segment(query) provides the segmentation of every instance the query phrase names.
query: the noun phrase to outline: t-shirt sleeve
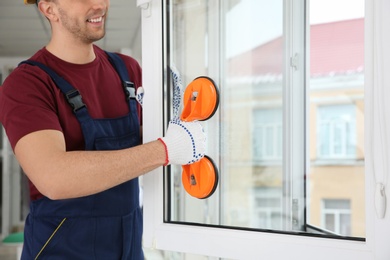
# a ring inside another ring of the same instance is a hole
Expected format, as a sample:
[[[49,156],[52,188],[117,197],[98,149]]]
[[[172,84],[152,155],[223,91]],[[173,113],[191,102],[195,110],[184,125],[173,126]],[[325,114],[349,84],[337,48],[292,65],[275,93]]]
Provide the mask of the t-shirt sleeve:
[[[2,87],[0,87],[0,120],[5,129],[12,148],[13,150],[18,141],[24,136],[35,131],[51,129],[61,131],[61,128],[56,111],[56,94],[52,86],[54,84],[48,75],[38,68],[30,65],[22,65],[15,69],[5,81]]]

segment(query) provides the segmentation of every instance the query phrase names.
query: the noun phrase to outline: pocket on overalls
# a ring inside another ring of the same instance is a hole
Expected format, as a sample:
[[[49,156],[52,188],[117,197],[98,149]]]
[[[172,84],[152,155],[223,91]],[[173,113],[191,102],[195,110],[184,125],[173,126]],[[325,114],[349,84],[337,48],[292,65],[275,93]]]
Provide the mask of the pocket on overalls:
[[[93,260],[97,259],[95,252],[96,222],[95,218],[83,217],[78,217],[76,218],[73,217],[69,218],[64,218],[58,222],[55,228],[54,226],[48,235],[47,221],[42,225],[34,225],[34,230],[36,237],[43,235],[37,235],[42,229],[46,229],[46,240],[40,243],[41,245],[38,253],[36,259],[42,260],[46,259],[55,260],[66,260],[70,259],[75,260]]]
[[[138,145],[139,143],[139,136],[138,132],[135,131],[128,134],[120,136],[114,137],[109,137],[97,138],[94,145],[96,150],[112,150],[123,149]]]
[[[66,218],[52,218],[48,219],[38,219],[34,220],[33,228],[32,229],[34,234],[33,237],[33,244],[35,244],[33,248],[34,256],[33,254],[34,259],[44,259],[49,257],[49,252],[54,249],[59,242],[60,244],[62,239],[66,234],[68,229],[69,223]]]
[[[144,258],[142,246],[143,221],[141,208],[136,208],[133,212],[126,216],[122,217],[123,239],[123,256],[121,260],[143,260]]]

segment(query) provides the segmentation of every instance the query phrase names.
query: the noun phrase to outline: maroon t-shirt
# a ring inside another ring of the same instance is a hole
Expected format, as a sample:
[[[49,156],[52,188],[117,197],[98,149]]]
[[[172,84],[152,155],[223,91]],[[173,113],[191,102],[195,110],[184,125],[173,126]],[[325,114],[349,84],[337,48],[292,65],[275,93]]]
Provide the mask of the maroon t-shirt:
[[[0,89],[0,119],[5,129],[13,150],[18,141],[24,136],[35,131],[52,129],[62,131],[64,135],[67,151],[84,150],[84,141],[80,125],[64,95],[51,79],[49,75],[38,67],[25,64],[21,64],[9,75]],[[74,64],[66,62],[53,55],[44,48],[37,52],[31,59],[42,63],[49,67],[66,80],[75,88],[79,90],[83,101],[87,106],[89,114],[94,118],[112,118],[127,115],[129,109],[118,73],[110,63],[105,52],[96,46],[94,46],[96,58],[93,62],[86,64]],[[120,55],[125,61],[130,77],[136,88],[141,86],[141,69],[138,63],[131,57]],[[42,196],[33,185],[30,185],[30,197],[34,200]],[[140,117],[142,108],[138,107]]]

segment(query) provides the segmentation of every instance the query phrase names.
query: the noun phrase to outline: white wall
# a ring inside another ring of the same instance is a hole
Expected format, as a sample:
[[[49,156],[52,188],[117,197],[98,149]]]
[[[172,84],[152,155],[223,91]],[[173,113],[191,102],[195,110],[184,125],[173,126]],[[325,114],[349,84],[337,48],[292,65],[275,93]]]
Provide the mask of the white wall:
[[[8,74],[8,71],[7,71],[9,68],[16,67],[18,64],[19,63],[24,60],[28,58],[26,57],[0,57],[0,73],[2,74],[2,78],[3,82],[5,78]],[[2,83],[1,81],[0,83]]]

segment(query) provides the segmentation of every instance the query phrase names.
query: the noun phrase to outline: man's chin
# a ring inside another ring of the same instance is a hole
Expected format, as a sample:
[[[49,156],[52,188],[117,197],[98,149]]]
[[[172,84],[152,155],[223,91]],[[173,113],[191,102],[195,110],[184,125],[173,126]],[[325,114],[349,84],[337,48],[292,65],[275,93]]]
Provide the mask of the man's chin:
[[[88,43],[93,43],[98,41],[104,38],[105,34],[105,32],[100,35],[96,35],[92,36],[87,39]]]

